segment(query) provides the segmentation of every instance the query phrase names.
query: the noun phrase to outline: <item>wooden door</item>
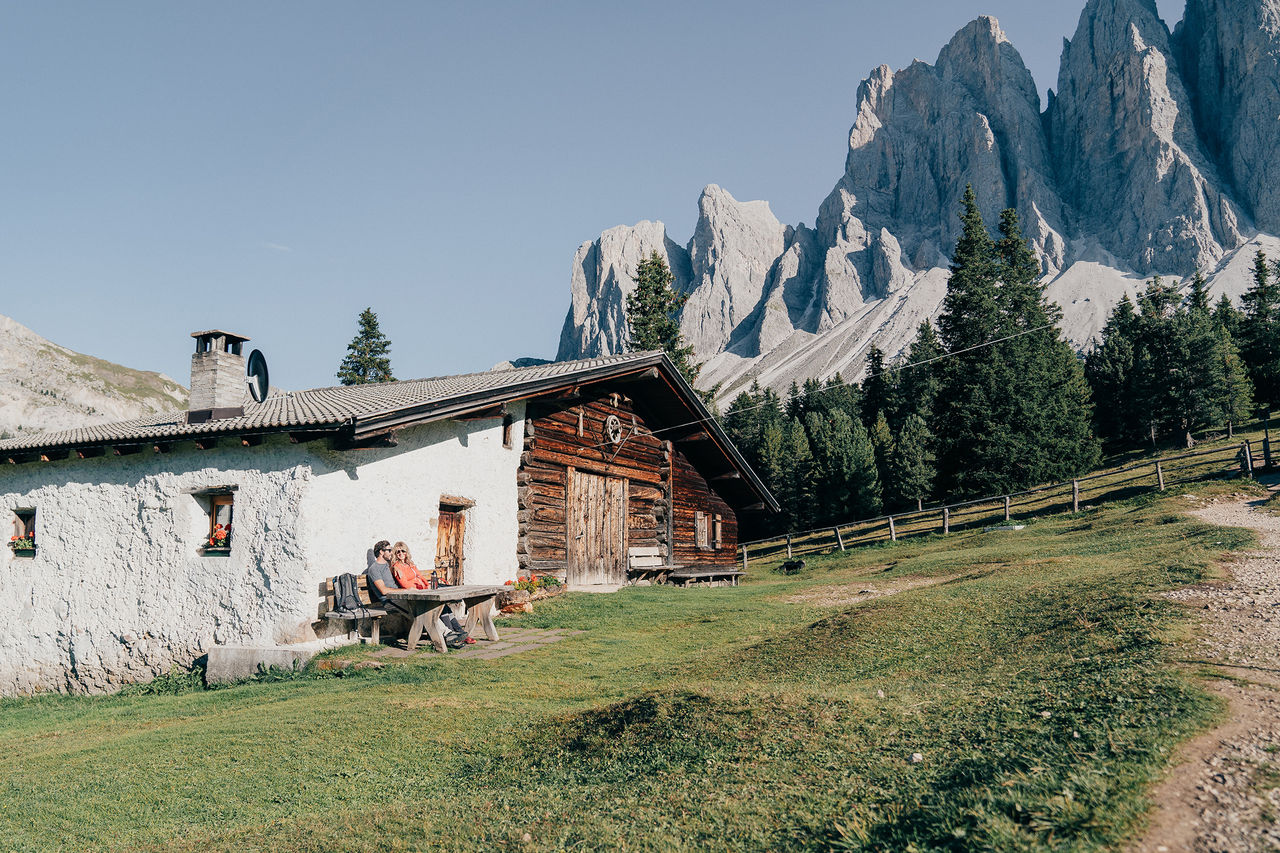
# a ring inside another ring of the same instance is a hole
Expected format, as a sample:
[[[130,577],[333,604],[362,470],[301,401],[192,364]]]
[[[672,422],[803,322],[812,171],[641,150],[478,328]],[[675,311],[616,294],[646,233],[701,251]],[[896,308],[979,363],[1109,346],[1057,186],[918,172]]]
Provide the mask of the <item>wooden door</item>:
[[[437,549],[435,565],[440,582],[455,585],[462,583],[463,544],[464,536],[465,516],[462,511],[441,506],[439,513],[437,536]]]
[[[567,583],[574,585],[605,584],[622,584],[626,582],[626,527],[627,483],[625,479],[600,476],[568,468],[566,508],[567,530]]]

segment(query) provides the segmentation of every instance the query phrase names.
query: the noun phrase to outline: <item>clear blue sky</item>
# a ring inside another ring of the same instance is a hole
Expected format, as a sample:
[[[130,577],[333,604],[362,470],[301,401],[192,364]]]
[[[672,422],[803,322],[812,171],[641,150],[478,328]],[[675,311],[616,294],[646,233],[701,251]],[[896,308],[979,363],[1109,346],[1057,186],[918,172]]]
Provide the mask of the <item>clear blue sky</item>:
[[[812,224],[818,205],[841,174],[858,83],[877,64],[903,67],[916,57],[932,62],[954,32],[978,14],[995,14],[1044,90],[1055,85],[1061,38],[1073,33],[1084,0],[1063,4],[1006,0],[678,3],[325,2],[0,2],[0,91],[5,143],[0,169],[0,311],[59,344],[120,363],[188,380],[192,331],[215,326],[248,335],[268,356],[274,385],[294,389],[330,384],[366,304],[379,314],[400,379],[485,369],[508,357],[553,356],[567,305],[570,261],[577,246],[615,225],[660,218],[678,242],[689,239],[701,187],[717,182],[741,200],[767,199],[782,222]],[[1181,3],[1159,3],[1170,25],[1180,16]]]

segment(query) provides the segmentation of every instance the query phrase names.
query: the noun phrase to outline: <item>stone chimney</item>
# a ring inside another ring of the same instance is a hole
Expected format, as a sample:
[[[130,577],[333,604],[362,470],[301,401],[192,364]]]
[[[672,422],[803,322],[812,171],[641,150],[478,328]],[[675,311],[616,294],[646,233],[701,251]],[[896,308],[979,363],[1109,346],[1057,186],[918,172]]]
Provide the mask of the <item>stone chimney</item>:
[[[219,330],[210,330],[192,333],[192,337],[196,339],[196,348],[192,359],[189,406],[186,423],[193,424],[243,415],[247,395],[245,358],[242,353],[242,344],[250,339]]]

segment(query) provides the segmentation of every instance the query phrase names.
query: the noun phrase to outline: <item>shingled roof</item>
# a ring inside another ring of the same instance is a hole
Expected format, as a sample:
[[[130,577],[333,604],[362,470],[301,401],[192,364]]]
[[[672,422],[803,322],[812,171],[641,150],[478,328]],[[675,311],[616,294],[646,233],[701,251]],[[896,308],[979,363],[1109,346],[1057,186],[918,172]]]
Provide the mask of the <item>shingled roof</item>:
[[[232,435],[258,436],[276,433],[329,434],[350,442],[360,442],[398,428],[471,414],[505,403],[542,395],[561,388],[658,369],[698,422],[705,422],[733,466],[742,471],[758,495],[776,510],[776,502],[692,390],[661,351],[616,355],[478,373],[361,385],[329,387],[272,395],[260,403],[247,401],[243,415],[189,424],[184,411],[157,414],[145,418],[60,431],[41,432],[0,441],[0,460],[17,461],[64,455],[109,447],[117,448]]]

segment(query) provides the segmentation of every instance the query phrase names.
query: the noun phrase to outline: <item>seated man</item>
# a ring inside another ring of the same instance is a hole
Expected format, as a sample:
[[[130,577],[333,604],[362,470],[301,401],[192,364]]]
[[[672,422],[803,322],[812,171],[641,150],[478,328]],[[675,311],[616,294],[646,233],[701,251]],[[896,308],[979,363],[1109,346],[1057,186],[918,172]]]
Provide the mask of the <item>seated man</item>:
[[[390,613],[397,613],[411,618],[413,613],[398,603],[386,597],[386,593],[400,588],[394,578],[391,567],[392,547],[388,540],[379,540],[373,547],[366,571],[368,590],[372,603],[385,609]]]

